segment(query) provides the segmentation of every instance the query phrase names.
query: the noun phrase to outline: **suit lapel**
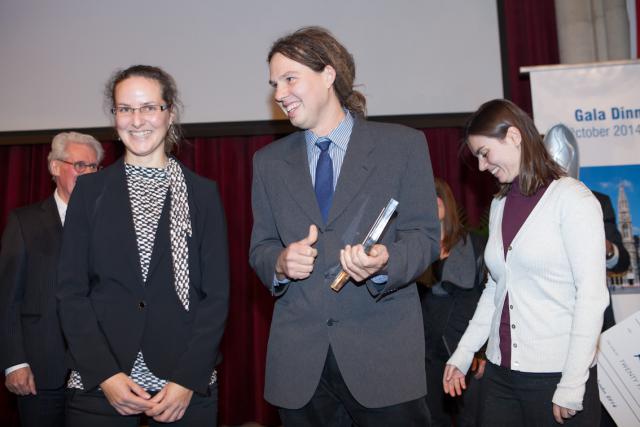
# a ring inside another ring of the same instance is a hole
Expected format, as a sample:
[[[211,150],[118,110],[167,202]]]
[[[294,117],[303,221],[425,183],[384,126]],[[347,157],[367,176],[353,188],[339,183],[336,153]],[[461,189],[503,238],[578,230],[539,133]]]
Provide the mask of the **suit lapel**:
[[[374,168],[374,163],[371,159],[371,154],[375,146],[371,140],[371,136],[367,129],[366,122],[360,119],[356,118],[343,163],[341,168],[331,209],[329,213],[328,225],[343,213],[343,212],[356,196],[365,183],[367,178]]]
[[[367,178],[374,168],[374,163],[371,159],[371,154],[375,147],[373,143],[365,121],[356,118],[345,157],[342,165],[327,225],[339,217],[355,197],[366,182]],[[284,181],[291,196],[310,219],[314,223],[322,228],[323,222],[311,180],[305,140],[303,131],[299,133],[292,143],[292,148],[288,157],[284,159],[288,166],[282,168]]]
[[[309,164],[306,149],[306,144],[303,132],[299,132],[292,144],[292,148],[289,156],[283,160],[288,164],[282,168],[283,172],[283,180],[288,189],[291,196],[310,219],[315,224],[322,228],[323,222],[311,180],[309,169]]]
[[[46,244],[54,247],[60,247],[62,234],[62,225],[60,217],[54,197],[52,195],[41,203],[42,215],[42,224],[46,230],[49,230],[49,238]]]
[[[163,207],[155,234],[153,247],[147,274],[147,286],[150,282],[150,279],[162,256],[170,246],[170,240],[169,236],[170,232],[170,188],[166,194]],[[193,213],[191,210],[190,215],[193,219]],[[173,262],[172,257],[169,262]],[[170,271],[174,271],[172,267]]]
[[[43,221],[45,221],[45,224],[57,230],[62,231],[62,224],[55,199],[53,195],[48,198],[42,202],[41,207],[43,214]]]

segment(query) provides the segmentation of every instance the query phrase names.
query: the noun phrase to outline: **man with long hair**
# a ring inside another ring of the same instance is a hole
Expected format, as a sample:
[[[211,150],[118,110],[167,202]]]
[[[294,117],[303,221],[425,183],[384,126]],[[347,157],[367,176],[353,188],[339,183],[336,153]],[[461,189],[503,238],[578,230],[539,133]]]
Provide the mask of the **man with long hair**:
[[[353,86],[356,69],[351,54],[327,31],[318,27],[303,28],[274,42],[268,57],[274,99],[299,131],[273,143],[255,154],[252,190],[254,222],[249,262],[276,299],[268,347],[265,398],[278,407],[285,426],[329,426],[344,423],[371,426],[425,426],[430,422],[425,397],[424,338],[420,302],[414,281],[439,254],[439,231],[431,166],[424,134],[401,126],[365,121],[365,99]],[[368,254],[360,243],[390,197],[399,201],[398,212],[381,239]],[[339,293],[329,286],[342,269],[352,278]]]

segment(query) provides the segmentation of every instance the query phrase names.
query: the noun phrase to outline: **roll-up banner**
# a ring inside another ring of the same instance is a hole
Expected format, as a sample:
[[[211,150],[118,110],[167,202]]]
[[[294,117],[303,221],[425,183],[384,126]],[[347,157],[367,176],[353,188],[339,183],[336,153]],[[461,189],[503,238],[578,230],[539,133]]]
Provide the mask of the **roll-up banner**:
[[[639,245],[640,239],[640,60],[582,64],[527,67],[520,70],[530,74],[534,120],[539,131],[544,133],[554,125],[562,123],[572,130],[578,142],[580,166],[579,178],[591,189],[608,195],[614,208],[617,225],[623,238],[623,244],[629,253],[631,259],[629,271],[609,275],[608,284],[611,290],[616,321],[620,321],[640,309]]]

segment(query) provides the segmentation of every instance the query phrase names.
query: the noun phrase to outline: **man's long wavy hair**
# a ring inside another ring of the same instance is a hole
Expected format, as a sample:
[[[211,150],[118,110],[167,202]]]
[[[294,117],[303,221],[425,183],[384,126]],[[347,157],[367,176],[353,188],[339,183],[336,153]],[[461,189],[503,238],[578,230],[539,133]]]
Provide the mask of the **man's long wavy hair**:
[[[321,72],[329,65],[334,68],[336,75],[333,85],[334,90],[341,105],[357,116],[366,116],[366,98],[362,93],[354,89],[355,71],[355,65],[353,57],[341,43],[326,29],[316,26],[311,27],[304,27],[279,39],[272,45],[267,58],[268,63],[277,52],[294,61],[304,65],[316,72]]]

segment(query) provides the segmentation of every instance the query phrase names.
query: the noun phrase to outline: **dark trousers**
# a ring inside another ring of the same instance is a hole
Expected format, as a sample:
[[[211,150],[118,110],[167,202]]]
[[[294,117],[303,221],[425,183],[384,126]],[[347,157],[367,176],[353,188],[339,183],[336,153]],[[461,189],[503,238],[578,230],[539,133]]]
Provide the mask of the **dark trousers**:
[[[395,405],[379,408],[367,408],[361,405],[350,393],[343,379],[332,351],[330,348],[318,387],[311,399],[305,406],[299,409],[291,409],[279,408],[280,417],[285,427],[309,426],[326,427],[347,427],[351,426],[376,427],[388,427],[397,426],[408,427],[415,426],[426,427],[430,426],[430,417],[425,397]]]
[[[552,409],[552,398],[561,377],[561,373],[527,373],[515,371],[495,365],[488,361],[483,379],[483,414],[482,425],[489,427],[510,427],[514,426],[533,427],[557,427],[560,425],[554,419]],[[595,427],[600,425],[600,407],[596,368],[590,368],[585,394],[583,398],[583,410],[578,412],[575,416],[565,420],[564,425],[571,427]]]
[[[66,427],[137,427],[143,415],[124,416],[117,413],[101,391],[85,391],[70,389],[68,393],[66,409]],[[148,419],[149,426],[163,426],[167,425],[179,427],[200,427],[204,426],[213,427],[217,426],[217,410],[218,392],[217,383],[209,387],[209,394],[205,396],[194,393],[183,418],[173,423],[159,423],[152,419]]]
[[[443,389],[442,380],[446,362],[436,357],[426,359],[427,379],[427,400],[432,422],[432,427],[450,427],[455,424],[456,427],[475,427],[480,425],[481,416],[480,409],[481,388],[482,380],[475,379],[471,371],[467,374],[466,379],[467,388],[462,395],[454,398],[444,393]]]
[[[455,416],[455,423],[456,427],[476,427],[480,426],[482,415],[481,401],[483,390],[483,385],[482,378],[477,380],[474,376],[474,372],[470,372],[467,376],[466,380],[467,388],[461,397]]]
[[[425,332],[427,387],[427,403],[431,415],[432,427],[450,427],[454,424],[458,427],[475,427],[479,425],[481,419],[479,409],[481,380],[476,380],[470,371],[466,378],[467,388],[462,396],[454,397],[444,394],[442,380],[446,363],[466,328],[477,305],[478,295],[475,291],[452,291],[452,294],[445,296],[433,294],[432,289],[425,289],[422,296],[422,303]]]
[[[46,390],[37,390],[37,395],[17,396],[17,403],[21,427],[60,427],[64,426],[65,403],[65,386],[58,389]]]

